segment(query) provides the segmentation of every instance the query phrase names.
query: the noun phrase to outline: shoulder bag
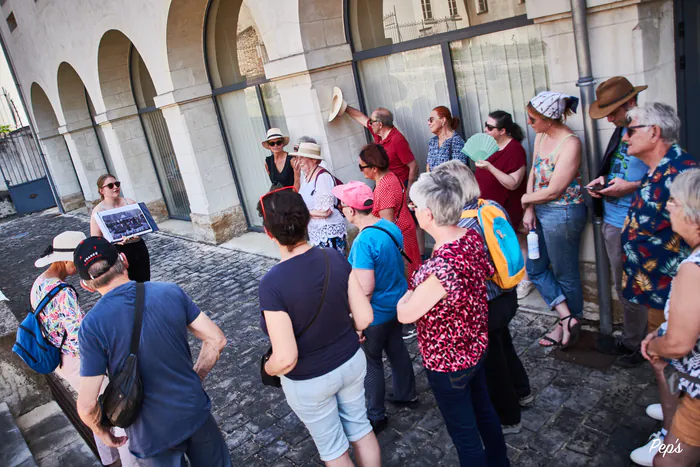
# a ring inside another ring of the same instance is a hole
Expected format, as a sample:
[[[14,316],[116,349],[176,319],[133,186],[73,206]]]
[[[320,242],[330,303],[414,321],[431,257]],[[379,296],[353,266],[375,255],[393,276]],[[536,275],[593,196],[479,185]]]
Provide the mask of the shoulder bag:
[[[325,275],[323,289],[320,302],[317,310],[311,321],[307,324],[305,328],[295,335],[295,340],[298,340],[311,326],[319,315],[324,303],[329,281],[330,271],[330,266],[327,254],[323,248],[321,250],[325,259]],[[267,386],[279,388],[281,387],[281,380],[279,376],[269,375],[265,370],[265,365],[272,354],[272,345],[261,359],[260,371],[262,383]]]

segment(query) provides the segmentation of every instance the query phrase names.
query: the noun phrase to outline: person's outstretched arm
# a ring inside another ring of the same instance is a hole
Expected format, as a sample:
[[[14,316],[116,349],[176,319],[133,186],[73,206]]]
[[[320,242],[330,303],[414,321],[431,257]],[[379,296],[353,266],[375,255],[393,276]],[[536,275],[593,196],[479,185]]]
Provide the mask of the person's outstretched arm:
[[[369,118],[359,110],[354,108],[350,106],[347,106],[345,112],[349,116],[359,124],[363,126],[363,127],[367,127],[367,125]]]

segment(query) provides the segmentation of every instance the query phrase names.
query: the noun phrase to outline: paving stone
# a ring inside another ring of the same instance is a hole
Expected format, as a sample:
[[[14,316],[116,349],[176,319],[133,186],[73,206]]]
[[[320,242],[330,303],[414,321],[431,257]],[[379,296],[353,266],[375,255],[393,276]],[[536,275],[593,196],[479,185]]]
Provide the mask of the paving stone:
[[[547,456],[542,455],[541,453],[531,449],[521,451],[517,459],[517,467],[543,467],[547,466],[550,460]]]
[[[258,456],[268,464],[278,459],[282,456],[289,451],[289,446],[284,440],[278,440],[273,442],[258,452]]]
[[[603,410],[596,410],[588,415],[587,419],[584,422],[585,425],[603,432],[609,435],[615,430],[620,420],[620,415],[614,412]]]
[[[567,449],[562,449],[555,455],[550,465],[553,466],[581,467],[586,466],[590,460],[590,458],[579,453],[571,451]]]
[[[571,390],[567,388],[563,388],[551,385],[539,392],[534,402],[534,406],[545,410],[549,409],[550,410],[555,411],[567,401],[571,394]]]
[[[307,461],[318,455],[316,447],[312,439],[310,437],[297,444],[285,454],[285,457],[297,465],[301,465]]]
[[[527,429],[528,428],[523,428],[520,433],[514,434],[505,435],[505,440],[507,445],[516,448],[521,449],[529,447],[531,440],[534,438],[535,432]]]
[[[537,407],[532,407],[521,412],[521,422],[523,427],[533,431],[538,431],[554,414],[553,410],[551,412],[549,407],[545,409]],[[550,408],[553,409],[557,408]]]
[[[582,426],[575,432],[573,436],[566,445],[567,449],[589,456],[593,456],[597,454],[608,439],[608,435],[600,431],[584,426]]]
[[[562,448],[571,437],[583,420],[583,416],[568,409],[564,408],[544,427],[538,431],[531,443],[530,447],[545,454],[552,455]]]
[[[629,452],[645,444],[650,434],[649,432],[645,433],[635,429],[623,426],[618,426],[611,435],[609,439],[609,446],[615,447],[624,451]]]
[[[580,413],[585,413],[589,411],[595,406],[602,396],[602,392],[594,389],[584,389],[580,387],[571,391],[571,395],[564,404],[564,407]]]

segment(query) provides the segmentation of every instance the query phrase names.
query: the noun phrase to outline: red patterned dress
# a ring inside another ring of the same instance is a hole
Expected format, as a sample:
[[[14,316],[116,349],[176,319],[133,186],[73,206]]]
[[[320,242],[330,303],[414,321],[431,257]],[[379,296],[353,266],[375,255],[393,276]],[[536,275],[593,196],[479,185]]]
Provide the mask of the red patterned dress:
[[[417,321],[418,346],[426,369],[437,372],[454,372],[472,367],[478,363],[486,352],[488,341],[488,310],[486,288],[486,280],[495,272],[485,253],[481,236],[472,229],[468,229],[465,235],[458,240],[445,244],[435,251],[432,255],[411,278],[410,285],[411,291],[434,274],[448,294],[427,313]]]
[[[380,217],[379,212],[386,209],[394,209],[395,217],[394,222],[400,229],[402,233],[404,242],[403,249],[412,262],[407,264],[408,278],[417,270],[421,263],[421,261],[416,234],[416,226],[408,208],[402,184],[397,175],[390,171],[380,179],[375,188],[374,193],[374,198],[373,215]]]

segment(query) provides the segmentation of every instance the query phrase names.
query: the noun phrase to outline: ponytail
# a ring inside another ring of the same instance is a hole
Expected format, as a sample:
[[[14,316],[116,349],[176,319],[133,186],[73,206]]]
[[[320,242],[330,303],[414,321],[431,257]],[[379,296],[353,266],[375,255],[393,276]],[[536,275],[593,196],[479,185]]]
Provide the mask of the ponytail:
[[[439,118],[445,118],[448,127],[454,131],[459,127],[461,120],[457,117],[453,117],[450,111],[447,107],[443,106],[438,106],[433,109],[437,114]]]
[[[518,142],[522,142],[525,138],[524,129],[514,122],[510,113],[500,110],[496,111],[492,112],[487,116],[495,120],[497,129],[505,129],[507,134]]]

